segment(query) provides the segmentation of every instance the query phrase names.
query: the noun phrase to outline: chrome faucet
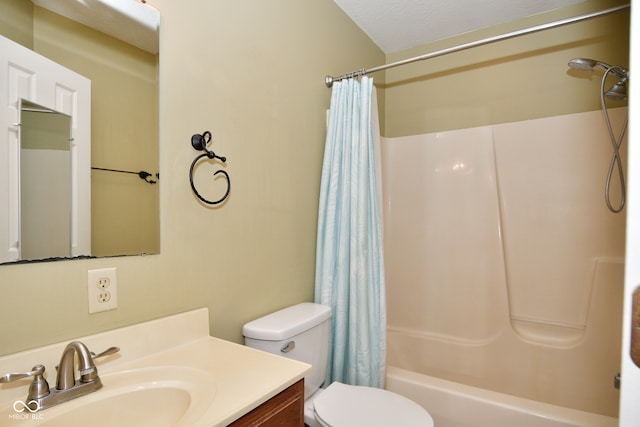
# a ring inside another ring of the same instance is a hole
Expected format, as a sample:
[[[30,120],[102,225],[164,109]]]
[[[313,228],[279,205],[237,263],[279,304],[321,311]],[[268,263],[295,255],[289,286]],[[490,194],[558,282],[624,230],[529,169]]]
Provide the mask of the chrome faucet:
[[[87,347],[80,341],[73,341],[66,346],[62,354],[58,368],[56,387],[51,390],[43,375],[46,368],[42,365],[35,365],[30,372],[6,374],[0,378],[0,383],[5,383],[31,376],[35,377],[29,388],[26,403],[32,411],[42,410],[96,391],[103,386],[93,360],[97,358],[113,354],[119,351],[119,347],[112,347],[97,355],[89,351]],[[74,362],[77,356],[79,377],[76,382]]]

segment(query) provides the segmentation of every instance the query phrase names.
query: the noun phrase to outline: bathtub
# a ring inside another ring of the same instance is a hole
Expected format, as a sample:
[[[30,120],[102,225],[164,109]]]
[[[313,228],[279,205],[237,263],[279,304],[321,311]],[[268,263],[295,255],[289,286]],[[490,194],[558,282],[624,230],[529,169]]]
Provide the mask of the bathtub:
[[[386,388],[410,399],[424,407],[432,416],[436,427],[615,427],[619,424],[616,418],[590,413],[520,398],[445,380],[388,365]]]

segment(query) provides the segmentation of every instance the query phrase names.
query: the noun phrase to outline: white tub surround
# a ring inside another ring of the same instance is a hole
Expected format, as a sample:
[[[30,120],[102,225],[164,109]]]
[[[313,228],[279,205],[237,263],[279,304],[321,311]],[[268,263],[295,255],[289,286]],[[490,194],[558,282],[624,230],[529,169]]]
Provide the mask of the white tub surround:
[[[607,208],[604,196],[606,176],[611,156],[611,145],[601,111],[582,113],[436,133],[387,139],[382,145],[385,204],[384,219],[388,322],[387,365],[523,398],[612,417],[617,416],[619,393],[613,386],[620,364],[624,263],[625,214],[614,215]],[[621,129],[627,111],[624,107],[610,110],[614,130]],[[614,205],[619,201],[619,185],[614,181],[611,187]]]
[[[130,372],[163,372],[167,375],[172,372],[190,372],[201,373],[211,380],[211,385],[204,391],[209,400],[196,420],[188,413],[174,425],[194,427],[199,426],[221,426],[226,425],[252,410],[303,378],[312,369],[309,365],[209,336],[209,318],[207,308],[196,310],[77,339],[87,345],[90,350],[98,353],[111,346],[121,347],[119,353],[95,360],[103,384],[103,388],[93,393],[110,393],[110,383],[114,385]],[[0,358],[0,375],[11,372],[26,372],[39,363],[46,366],[45,376],[51,387],[55,386],[55,368],[68,341],[10,355]],[[0,413],[6,415],[16,400],[25,400],[31,378],[27,378],[7,384],[0,384]],[[38,412],[44,420],[51,419],[56,411],[64,411],[64,406],[72,401]],[[10,422],[20,425],[16,420],[0,419],[0,425]]]

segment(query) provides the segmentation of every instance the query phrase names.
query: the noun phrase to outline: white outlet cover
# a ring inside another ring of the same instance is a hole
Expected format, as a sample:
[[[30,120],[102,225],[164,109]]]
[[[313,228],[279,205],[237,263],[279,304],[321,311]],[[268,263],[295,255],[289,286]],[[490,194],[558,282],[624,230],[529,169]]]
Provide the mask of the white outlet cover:
[[[118,308],[117,281],[116,267],[99,269],[88,270],[88,298],[89,314],[111,310]]]

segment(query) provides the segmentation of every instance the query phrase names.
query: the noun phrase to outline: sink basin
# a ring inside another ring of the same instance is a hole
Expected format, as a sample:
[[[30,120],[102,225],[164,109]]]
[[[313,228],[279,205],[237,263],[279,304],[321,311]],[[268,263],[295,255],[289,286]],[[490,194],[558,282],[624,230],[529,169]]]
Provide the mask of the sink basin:
[[[27,411],[18,414],[14,409],[13,402],[0,408],[0,420],[11,420],[11,426],[36,425],[45,427],[85,425],[90,425],[94,427],[126,425],[145,426],[187,426],[198,420],[215,399],[216,388],[212,375],[206,371],[194,368],[174,366],[158,366],[151,368],[136,369],[101,375],[103,386],[100,390],[90,394],[32,414]]]

